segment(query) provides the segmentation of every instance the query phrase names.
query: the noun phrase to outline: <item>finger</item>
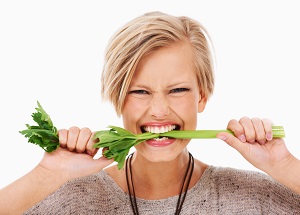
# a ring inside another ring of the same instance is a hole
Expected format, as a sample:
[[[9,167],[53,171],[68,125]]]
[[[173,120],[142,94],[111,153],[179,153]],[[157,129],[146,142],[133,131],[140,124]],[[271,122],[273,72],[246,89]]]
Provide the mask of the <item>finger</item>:
[[[233,119],[234,120],[230,120],[228,124],[227,129],[231,130],[238,139],[242,142],[246,142],[246,138],[244,134],[245,132],[244,133],[244,128],[242,126],[237,120]]]
[[[217,133],[217,138],[218,138],[224,141],[229,145],[235,149],[243,155],[244,154],[245,154],[248,149],[248,144],[245,144],[242,142],[237,138],[231,134],[226,132],[222,132],[218,134]]]
[[[272,125],[273,125],[272,121],[268,119],[262,119],[262,121],[264,128],[266,137],[266,141],[267,140],[269,141],[273,139]]]
[[[264,144],[266,141],[266,135],[264,127],[262,120],[261,120],[258,118],[252,118],[252,121],[251,119],[254,129],[255,129],[256,137],[255,136],[256,141],[260,144]]]
[[[58,129],[59,142],[61,147],[66,148],[67,145],[68,131],[67,129],[60,129],[59,131]]]
[[[79,133],[76,145],[76,152],[81,153],[85,152],[86,148],[86,146],[90,138],[91,134],[91,132],[89,128],[82,128]]]
[[[98,139],[94,139],[93,137],[94,137],[95,132],[92,132],[91,136],[90,137],[86,146],[86,153],[92,156],[93,156],[97,153],[98,149],[99,148],[94,148],[94,146],[93,148],[94,144],[98,142]]]
[[[239,121],[242,126],[243,126],[245,134],[246,140],[247,142],[251,143],[255,143],[256,134],[255,131],[253,124],[250,118],[246,117],[242,117]]]
[[[74,151],[76,147],[77,140],[79,135],[80,129],[78,127],[72,126],[74,127],[69,128],[68,135],[67,143],[67,147],[69,150],[70,151]]]

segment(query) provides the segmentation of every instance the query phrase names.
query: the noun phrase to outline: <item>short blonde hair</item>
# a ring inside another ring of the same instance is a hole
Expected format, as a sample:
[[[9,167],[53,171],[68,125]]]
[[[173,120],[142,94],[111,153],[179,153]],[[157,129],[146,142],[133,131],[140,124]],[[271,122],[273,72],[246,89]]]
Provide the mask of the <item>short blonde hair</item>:
[[[160,48],[172,45],[173,43],[185,42],[191,46],[194,54],[194,64],[199,86],[202,96],[207,99],[211,96],[214,86],[213,63],[211,49],[211,45],[207,31],[200,23],[188,17],[183,16],[177,17],[160,12],[151,12],[138,17],[129,22],[113,35],[107,47],[104,61],[104,65],[101,80],[101,95],[104,100],[108,100],[113,104],[118,115],[121,115],[129,86],[134,73],[137,66],[142,57]]]

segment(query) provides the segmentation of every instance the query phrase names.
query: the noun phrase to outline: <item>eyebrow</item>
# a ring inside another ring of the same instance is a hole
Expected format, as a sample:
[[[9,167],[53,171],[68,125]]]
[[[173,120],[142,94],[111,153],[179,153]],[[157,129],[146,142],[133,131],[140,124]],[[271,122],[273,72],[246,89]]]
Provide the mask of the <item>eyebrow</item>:
[[[178,85],[190,85],[191,82],[190,81],[188,82],[180,82],[169,85],[168,88],[170,88],[174,87]]]
[[[130,85],[129,88],[133,87],[136,88],[143,88],[147,89],[150,88],[144,85],[136,84],[132,84],[134,85]]]
[[[179,85],[190,85],[191,81],[187,82],[177,82],[167,86],[167,88],[171,88]],[[150,89],[152,87],[145,86],[147,85],[139,84],[132,84],[129,88],[131,87],[138,88]]]

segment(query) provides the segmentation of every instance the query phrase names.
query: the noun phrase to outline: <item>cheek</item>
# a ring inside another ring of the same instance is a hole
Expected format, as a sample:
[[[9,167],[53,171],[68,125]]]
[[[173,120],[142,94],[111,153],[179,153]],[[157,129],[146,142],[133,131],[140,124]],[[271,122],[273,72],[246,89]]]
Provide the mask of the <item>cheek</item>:
[[[187,96],[180,101],[176,102],[176,106],[174,103],[173,108],[174,112],[184,121],[184,129],[186,130],[191,129],[195,129],[197,124],[198,104],[198,98],[197,96],[192,94],[192,95]]]
[[[144,112],[144,108],[145,108],[142,104],[141,106],[141,102],[137,102],[136,99],[130,99],[130,98],[125,100],[124,106],[122,111],[122,115],[123,123],[124,128],[134,133],[136,133],[136,128],[135,126],[139,119],[140,119]]]

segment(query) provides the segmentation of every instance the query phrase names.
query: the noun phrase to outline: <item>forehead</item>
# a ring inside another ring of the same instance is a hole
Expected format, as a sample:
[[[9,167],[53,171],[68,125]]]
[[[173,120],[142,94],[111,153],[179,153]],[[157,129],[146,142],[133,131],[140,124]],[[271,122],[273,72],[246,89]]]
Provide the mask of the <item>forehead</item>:
[[[143,57],[138,64],[132,79],[132,84],[135,84],[140,81],[152,81],[156,82],[163,79],[165,80],[163,81],[179,79],[187,79],[192,77],[190,76],[196,76],[195,72],[193,60],[193,53],[191,48],[188,44],[184,43],[178,43],[170,46],[161,48]]]

